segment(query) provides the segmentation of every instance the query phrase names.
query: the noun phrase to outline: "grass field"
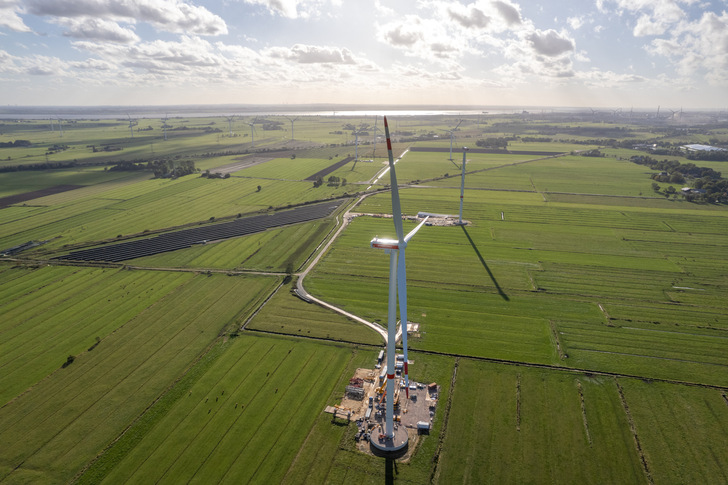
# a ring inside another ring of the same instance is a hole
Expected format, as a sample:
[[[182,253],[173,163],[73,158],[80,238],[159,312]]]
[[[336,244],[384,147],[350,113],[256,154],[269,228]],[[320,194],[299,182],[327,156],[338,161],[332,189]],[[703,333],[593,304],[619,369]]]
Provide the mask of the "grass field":
[[[229,217],[365,191],[386,160],[385,145],[361,136],[358,161],[332,172],[348,185],[317,187],[304,179],[355,152],[348,123],[372,129],[373,117],[300,117],[291,142],[289,120],[271,115],[273,130],[256,123],[255,154],[247,118],[236,119],[231,128],[224,118],[174,118],[165,143],[160,120],[140,120],[132,139],[126,119],[64,123],[64,138],[45,121],[2,123],[2,140],[29,139],[31,147],[3,149],[0,167],[76,161],[75,168],[0,173],[0,197],[63,185],[83,186],[0,209],[0,250],[32,240],[48,242],[0,264],[0,483],[244,483],[577,483],[721,483],[728,480],[728,357],[728,213],[724,206],[667,199],[651,189],[650,169],[628,162],[632,149],[604,149],[605,157],[581,157],[570,152],[595,148],[572,141],[591,140],[617,124],[526,122],[515,116],[464,121],[456,133],[456,146],[475,145],[477,138],[518,135],[511,150],[568,152],[562,156],[468,154],[463,227],[423,227],[407,249],[409,319],[421,326],[410,338],[410,378],[443,386],[431,433],[423,436],[408,463],[383,460],[358,453],[353,442],[356,427],[322,413],[324,406],[336,404],[356,367],[372,367],[382,341],[378,334],[335,313],[296,298],[285,274],[298,271],[336,226],[334,220],[316,221],[130,261],[125,268],[48,265],[47,259],[83,245]],[[313,295],[373,322],[385,322],[389,257],[368,247],[373,236],[394,237],[391,218],[356,216],[305,280],[306,288]],[[403,213],[458,214],[462,154],[455,151],[451,162],[446,152],[408,152],[396,165],[400,183],[422,182],[400,190]],[[269,156],[272,160],[240,170],[225,180],[188,175],[177,179],[153,179],[151,173],[104,170],[119,160],[192,160],[202,171],[238,161],[244,156]],[[459,122],[452,116],[390,119],[393,132],[430,138],[416,146],[449,147],[448,131]],[[353,211],[368,214],[391,214],[389,191],[365,198]],[[620,133],[646,140],[658,135],[642,127],[625,127]],[[89,146],[114,145],[122,150],[94,152]],[[413,143],[400,142],[393,147],[397,157]],[[545,133],[555,141],[522,142]]]
[[[0,449],[4,450],[0,464],[0,480],[11,482],[55,483],[67,480],[118,434],[182,374],[225,328],[245,318],[271,289],[277,280],[263,277],[190,276],[165,273],[167,293],[151,305],[138,307],[114,328],[106,328],[99,345],[92,350],[80,351],[71,366],[60,368],[65,360],[43,355],[36,357],[48,368],[56,368],[38,382],[27,382],[25,386],[35,384],[23,393],[16,376],[12,381],[15,385],[12,397],[0,410]],[[73,317],[59,314],[55,317],[61,328],[53,330],[55,340],[76,337],[75,347],[92,345],[94,335],[101,333],[101,327],[87,336],[74,334]],[[143,294],[164,283],[148,279],[146,290],[135,290]],[[70,343],[59,351],[64,356],[75,348]],[[31,334],[43,334],[43,327],[30,327]],[[104,323],[104,314],[96,310],[92,316]],[[96,289],[104,290],[105,286],[97,281]],[[63,291],[62,286],[56,285],[57,291]],[[136,278],[144,275],[134,271]],[[87,291],[80,296],[90,296]]]
[[[322,414],[324,405],[338,381],[341,371],[353,357],[352,349],[298,341],[243,336],[228,342],[223,353],[189,389],[144,436],[131,452],[113,466],[101,483],[147,482],[174,483],[194,481],[239,483],[258,482],[278,483],[283,477],[287,463],[292,462],[317,416]],[[81,478],[80,483],[98,483],[99,476],[94,468]]]
[[[565,483],[641,483],[645,480],[629,429],[627,417],[621,407],[616,386],[613,379],[553,372],[461,360],[454,392],[452,409],[437,476],[439,483],[533,483],[540,482]],[[512,457],[524,457],[516,461]]]

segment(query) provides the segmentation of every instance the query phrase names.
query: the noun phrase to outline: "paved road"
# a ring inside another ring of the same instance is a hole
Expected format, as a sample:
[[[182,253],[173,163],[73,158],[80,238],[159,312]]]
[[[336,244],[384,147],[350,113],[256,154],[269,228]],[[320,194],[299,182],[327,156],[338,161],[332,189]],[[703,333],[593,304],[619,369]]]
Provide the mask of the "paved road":
[[[386,344],[387,340],[387,329],[376,323],[371,322],[315,297],[307,292],[303,284],[306,276],[316,265],[329,248],[353,218],[349,209],[342,217],[342,221],[338,229],[328,242],[318,253],[315,257],[298,277],[296,291],[299,296],[305,300],[314,302],[326,308],[330,309],[351,319],[367,326],[380,334]],[[356,204],[371,194],[365,194],[358,199]]]

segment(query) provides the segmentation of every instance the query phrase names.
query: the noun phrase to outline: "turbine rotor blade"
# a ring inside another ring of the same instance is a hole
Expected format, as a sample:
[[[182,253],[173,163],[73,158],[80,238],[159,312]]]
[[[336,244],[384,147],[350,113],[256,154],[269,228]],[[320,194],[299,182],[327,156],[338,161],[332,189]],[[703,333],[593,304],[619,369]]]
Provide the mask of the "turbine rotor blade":
[[[409,242],[409,241],[420,229],[427,221],[430,217],[428,215],[418,226],[407,234],[404,238],[404,242]]]
[[[390,184],[392,192],[392,213],[397,237],[400,243],[404,243],[404,238],[401,213],[401,208],[396,175],[395,171],[393,155],[389,129],[386,115],[384,117],[384,122],[388,153],[390,173]]]

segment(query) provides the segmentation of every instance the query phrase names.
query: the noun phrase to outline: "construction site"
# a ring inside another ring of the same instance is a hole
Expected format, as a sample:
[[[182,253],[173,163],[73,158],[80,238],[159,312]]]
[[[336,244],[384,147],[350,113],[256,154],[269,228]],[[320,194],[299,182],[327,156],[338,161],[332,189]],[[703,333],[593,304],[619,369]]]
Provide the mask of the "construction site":
[[[388,397],[386,390],[386,365],[382,365],[383,350],[380,355],[375,369],[359,368],[349,381],[340,405],[329,406],[324,410],[333,415],[333,419],[343,419],[356,423],[358,430],[355,437],[359,451],[370,454],[378,454],[377,447],[371,445],[379,441],[384,442],[385,408]],[[394,419],[395,435],[401,435],[400,439],[409,440],[408,449],[413,450],[420,434],[429,434],[439,397],[439,386],[435,383],[425,383],[410,381],[408,387],[402,374],[404,359],[402,354],[397,354],[395,366]]]

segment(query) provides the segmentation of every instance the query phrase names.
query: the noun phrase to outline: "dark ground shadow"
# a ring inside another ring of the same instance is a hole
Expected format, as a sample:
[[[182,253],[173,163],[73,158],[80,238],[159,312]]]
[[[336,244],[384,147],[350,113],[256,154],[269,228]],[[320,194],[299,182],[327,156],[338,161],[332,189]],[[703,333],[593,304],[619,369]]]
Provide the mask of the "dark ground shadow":
[[[487,272],[496,288],[499,294],[504,300],[509,301],[510,299],[500,286],[494,276],[490,269],[468,232],[465,226],[463,225],[459,227],[461,227],[471,245],[475,251],[481,263]]]
[[[389,485],[394,484],[395,477],[398,473],[396,460],[392,458],[386,458],[385,465],[385,484]]]

